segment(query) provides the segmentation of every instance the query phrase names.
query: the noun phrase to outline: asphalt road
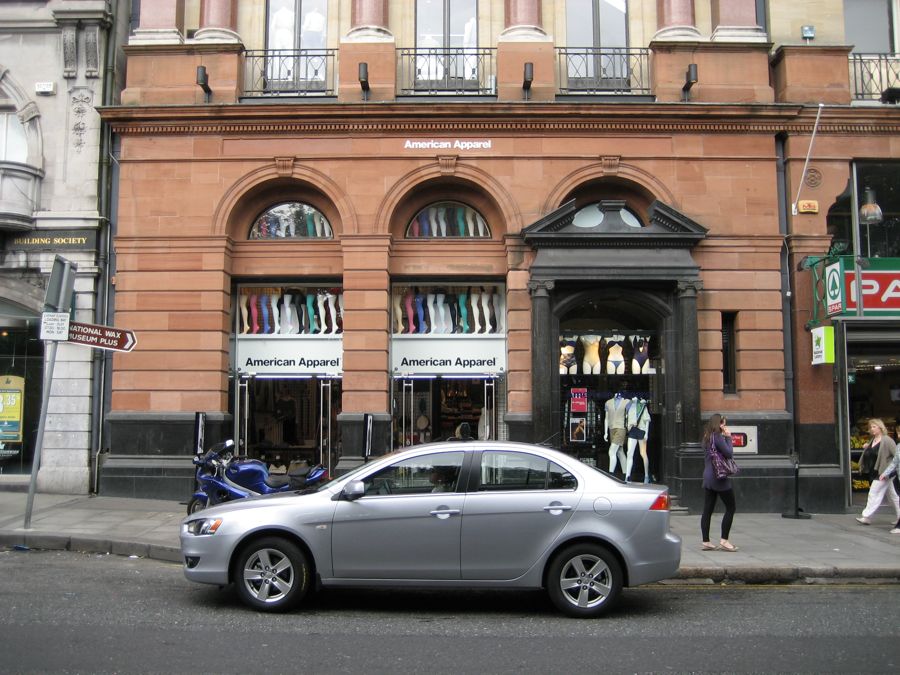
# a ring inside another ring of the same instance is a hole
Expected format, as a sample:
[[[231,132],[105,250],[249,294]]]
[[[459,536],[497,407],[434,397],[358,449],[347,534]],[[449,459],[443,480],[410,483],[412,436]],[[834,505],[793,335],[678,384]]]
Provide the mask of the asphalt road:
[[[627,590],[622,603],[610,617],[596,620],[572,620],[557,614],[542,594],[333,591],[316,595],[305,609],[286,615],[261,614],[243,608],[232,591],[188,583],[177,565],[151,560],[55,551],[0,552],[0,673],[387,673],[410,672],[449,673],[694,672],[710,671],[799,672],[898,672],[900,664],[900,586],[656,586]]]

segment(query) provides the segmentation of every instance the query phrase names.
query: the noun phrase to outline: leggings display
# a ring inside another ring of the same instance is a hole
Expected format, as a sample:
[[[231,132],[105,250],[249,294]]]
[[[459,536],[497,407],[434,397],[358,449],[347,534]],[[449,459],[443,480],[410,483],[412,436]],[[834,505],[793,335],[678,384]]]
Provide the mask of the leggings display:
[[[333,334],[342,332],[343,302],[343,292],[341,288],[308,288],[247,287],[240,290],[237,302],[239,317],[238,333],[248,335]]]
[[[499,334],[506,331],[506,315],[505,294],[502,288],[494,286],[482,287],[418,287],[398,286],[392,290],[391,307],[393,313],[392,330],[394,334]]]

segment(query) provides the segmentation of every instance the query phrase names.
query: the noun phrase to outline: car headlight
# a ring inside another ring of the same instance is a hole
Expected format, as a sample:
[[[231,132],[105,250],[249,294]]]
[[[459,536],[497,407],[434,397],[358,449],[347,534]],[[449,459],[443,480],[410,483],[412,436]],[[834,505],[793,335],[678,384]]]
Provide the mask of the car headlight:
[[[204,518],[187,522],[184,526],[184,532],[197,536],[210,535],[214,535],[223,522],[221,518]]]

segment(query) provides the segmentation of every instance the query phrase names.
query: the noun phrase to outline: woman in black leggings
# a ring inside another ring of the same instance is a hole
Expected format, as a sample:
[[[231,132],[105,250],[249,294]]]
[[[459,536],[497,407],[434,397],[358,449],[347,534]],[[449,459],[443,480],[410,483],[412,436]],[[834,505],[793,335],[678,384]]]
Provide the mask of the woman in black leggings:
[[[710,456],[710,448],[712,444],[725,458],[731,458],[733,454],[732,440],[724,417],[714,413],[707,422],[702,443],[705,450],[703,485],[705,496],[703,513],[701,519],[702,550],[722,550],[733,552],[739,549],[728,540],[735,511],[735,500],[731,478],[716,478]],[[721,526],[721,539],[718,545],[711,543],[709,534],[711,517],[718,497],[726,507]]]

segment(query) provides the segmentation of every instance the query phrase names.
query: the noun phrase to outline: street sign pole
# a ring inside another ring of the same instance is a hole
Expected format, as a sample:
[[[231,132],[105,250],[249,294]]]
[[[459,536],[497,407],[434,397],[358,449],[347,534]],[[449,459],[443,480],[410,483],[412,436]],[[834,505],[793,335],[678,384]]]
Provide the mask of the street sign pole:
[[[38,472],[40,467],[42,448],[51,388],[58,344],[57,339],[44,340],[49,343],[43,382],[42,400],[36,437],[24,522],[24,529],[30,529]],[[78,266],[57,254],[45,297],[44,310],[48,312],[69,312],[71,308],[75,275]]]

